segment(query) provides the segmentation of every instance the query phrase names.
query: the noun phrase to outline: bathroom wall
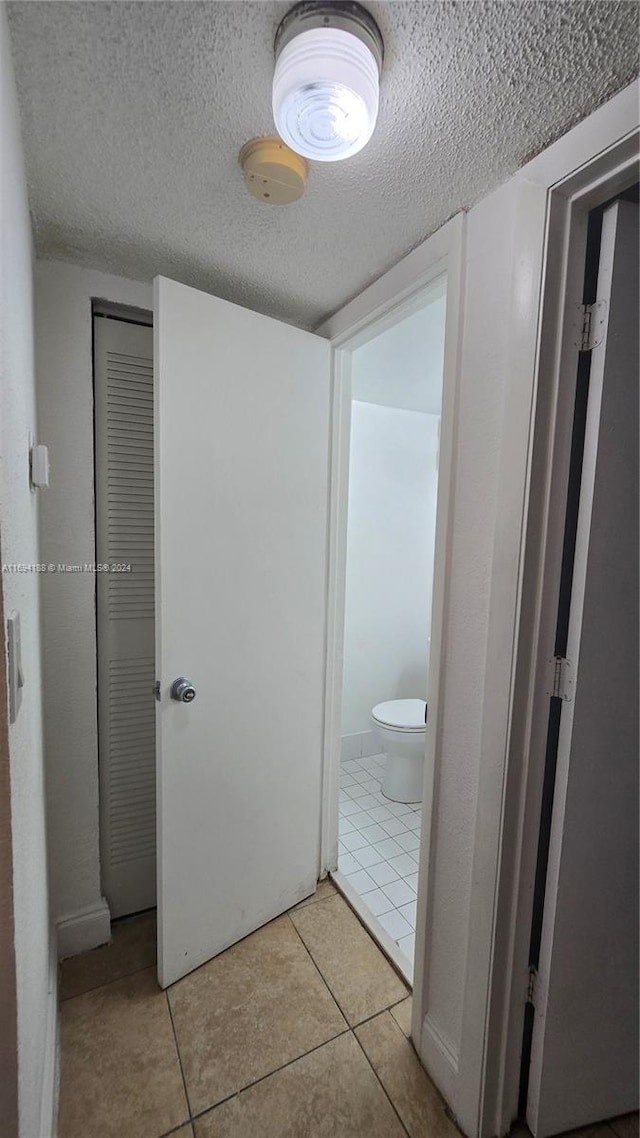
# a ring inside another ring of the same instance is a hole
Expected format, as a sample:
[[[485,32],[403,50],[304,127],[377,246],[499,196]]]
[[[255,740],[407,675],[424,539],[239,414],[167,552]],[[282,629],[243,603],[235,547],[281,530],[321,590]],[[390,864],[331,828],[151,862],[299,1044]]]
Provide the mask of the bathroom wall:
[[[353,400],[352,409],[345,615],[342,732],[343,738],[370,731],[370,711],[376,703],[389,699],[426,696],[437,489],[438,415]]]

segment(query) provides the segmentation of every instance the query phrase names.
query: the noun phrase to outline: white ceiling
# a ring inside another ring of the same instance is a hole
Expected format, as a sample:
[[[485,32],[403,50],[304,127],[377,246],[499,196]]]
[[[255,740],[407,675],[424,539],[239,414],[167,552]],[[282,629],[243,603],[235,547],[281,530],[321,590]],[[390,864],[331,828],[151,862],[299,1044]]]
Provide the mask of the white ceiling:
[[[437,415],[441,414],[446,304],[446,293],[444,287],[431,291],[425,303],[353,351],[351,361],[352,399],[399,409],[424,412]]]
[[[386,48],[378,128],[370,144],[356,157],[337,164],[313,164],[305,198],[286,208],[259,203],[246,193],[236,158],[241,145],[253,136],[273,132],[270,104],[273,32],[290,3],[274,0],[219,2],[31,2],[8,4],[25,144],[30,197],[38,255],[73,261],[145,281],[160,273],[302,326],[314,327],[460,209],[466,208],[634,77],[637,67],[637,11],[635,3],[597,0],[576,3],[542,0],[368,2],[381,27]]]

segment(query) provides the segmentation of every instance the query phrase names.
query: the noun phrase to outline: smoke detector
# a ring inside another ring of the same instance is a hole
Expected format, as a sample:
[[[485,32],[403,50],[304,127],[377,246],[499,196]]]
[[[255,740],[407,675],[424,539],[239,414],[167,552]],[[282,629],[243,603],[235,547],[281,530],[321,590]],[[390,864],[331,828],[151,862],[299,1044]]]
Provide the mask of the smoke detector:
[[[246,187],[255,198],[268,204],[282,205],[291,203],[302,197],[306,184],[308,169],[306,160],[299,154],[295,152],[278,137],[255,138],[244,145],[239,156]]]

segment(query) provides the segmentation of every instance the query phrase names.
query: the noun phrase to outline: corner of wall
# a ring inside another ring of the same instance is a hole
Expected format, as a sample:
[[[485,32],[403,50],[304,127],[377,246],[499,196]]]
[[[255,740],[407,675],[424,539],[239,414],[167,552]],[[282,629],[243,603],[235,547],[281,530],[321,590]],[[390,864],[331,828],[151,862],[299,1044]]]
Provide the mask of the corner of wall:
[[[57,944],[57,957],[61,959],[76,955],[108,942],[111,936],[110,915],[109,906],[103,897],[98,902],[72,914],[58,919],[55,925]]]

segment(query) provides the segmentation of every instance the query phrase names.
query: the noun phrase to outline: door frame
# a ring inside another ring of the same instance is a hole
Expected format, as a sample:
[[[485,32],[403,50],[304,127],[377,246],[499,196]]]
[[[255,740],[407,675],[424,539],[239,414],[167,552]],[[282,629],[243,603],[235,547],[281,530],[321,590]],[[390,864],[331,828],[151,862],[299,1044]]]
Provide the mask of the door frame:
[[[446,305],[442,404],[428,697],[431,729],[427,737],[427,760],[437,754],[440,729],[442,694],[441,667],[446,611],[452,511],[451,487],[453,466],[461,341],[465,214],[459,213],[437,232],[322,325],[318,332],[332,341],[332,399],[330,453],[328,582],[327,587],[327,625],[320,876],[338,868],[338,800],[340,765],[347,528],[351,402],[350,352],[396,322],[429,286],[446,276]],[[432,783],[425,777],[423,803],[431,803]],[[380,938],[386,951],[394,957],[395,944],[386,936]],[[419,882],[419,895],[426,890],[425,873]],[[433,762],[426,761],[425,772],[433,770]]]
[[[8,715],[9,697],[4,646],[4,593],[0,584],[0,625],[3,635],[2,651],[0,655],[0,895],[2,918],[0,926],[0,1046],[3,1076],[0,1086],[0,1114],[7,1127],[6,1138],[18,1138],[18,1045],[16,960],[14,936],[14,884],[12,838],[10,754]]]
[[[585,621],[593,620],[594,602],[593,590],[591,617],[586,603],[589,577],[595,570],[591,562],[592,520],[597,503],[600,468],[600,441],[604,438],[602,420],[607,404],[611,407],[609,379],[614,379],[607,348],[612,334],[609,329],[605,346],[590,353],[588,361],[578,359],[575,336],[568,335],[573,347],[576,372],[582,377],[573,385],[579,401],[577,438],[584,441],[576,447],[576,429],[574,424],[571,443],[573,455],[581,451],[579,476],[575,465],[571,476],[572,486],[565,517],[563,557],[565,568],[561,608],[563,618],[556,613],[554,622],[555,652],[571,660],[569,679],[575,697],[562,706],[561,720],[552,755],[547,744],[546,779],[550,783],[549,767],[553,766],[553,801],[545,807],[549,826],[547,855],[538,856],[537,873],[538,897],[534,904],[534,921],[539,977],[533,972],[532,1003],[536,1005],[536,1023],[531,1036],[532,1048],[528,1072],[527,1120],[532,1133],[558,1131],[549,1127],[549,1095],[544,1089],[547,1044],[546,1029],[540,1027],[539,1015],[549,1010],[551,1020],[558,1019],[550,998],[545,996],[546,985],[554,980],[548,969],[556,949],[555,926],[555,912],[561,910],[558,900],[558,886],[562,881],[564,850],[565,807],[571,812],[568,783],[573,779],[573,768],[580,765],[579,751],[574,752],[573,735],[574,713],[578,714],[580,700],[571,678],[572,673],[581,674],[583,655],[583,631]],[[587,239],[587,264],[591,240],[598,248],[597,299],[607,298],[607,275],[603,271],[603,257],[607,257],[607,232],[612,223],[606,216],[613,210],[639,211],[637,204],[623,203],[608,206],[604,213],[601,233]],[[542,699],[542,688],[537,686],[536,704],[549,715],[550,702]],[[588,396],[583,405],[580,386],[588,369]],[[613,279],[609,278],[609,296],[613,296],[619,267],[613,266]],[[616,220],[610,240],[617,251],[620,241]],[[567,556],[567,540],[573,549],[570,571]],[[570,228],[582,227],[583,210]],[[564,617],[566,624],[561,635],[557,630]],[[562,390],[560,401],[565,404],[568,391]],[[561,1128],[565,1130],[572,1120],[566,1119]],[[563,645],[557,642],[558,636],[567,641]],[[619,1093],[622,1088],[621,1079],[616,1085]],[[631,176],[637,182],[638,170]],[[553,578],[556,566],[550,566]],[[551,638],[545,635],[546,647]],[[564,919],[565,936],[568,925]]]
[[[524,1010],[529,982],[529,949],[544,777],[548,712],[548,662],[553,655],[559,591],[578,356],[576,323],[582,294],[589,211],[637,182],[640,134],[635,128],[579,165],[566,147],[562,158],[568,160],[564,177],[553,177],[553,164],[545,166],[544,157],[530,164],[541,177],[530,179],[547,187],[547,212],[530,469],[519,599],[520,610],[510,715],[511,724],[504,789],[500,864],[497,884],[492,960],[485,1023],[485,1037],[477,1132],[482,1135],[505,1134],[517,1114]]]

